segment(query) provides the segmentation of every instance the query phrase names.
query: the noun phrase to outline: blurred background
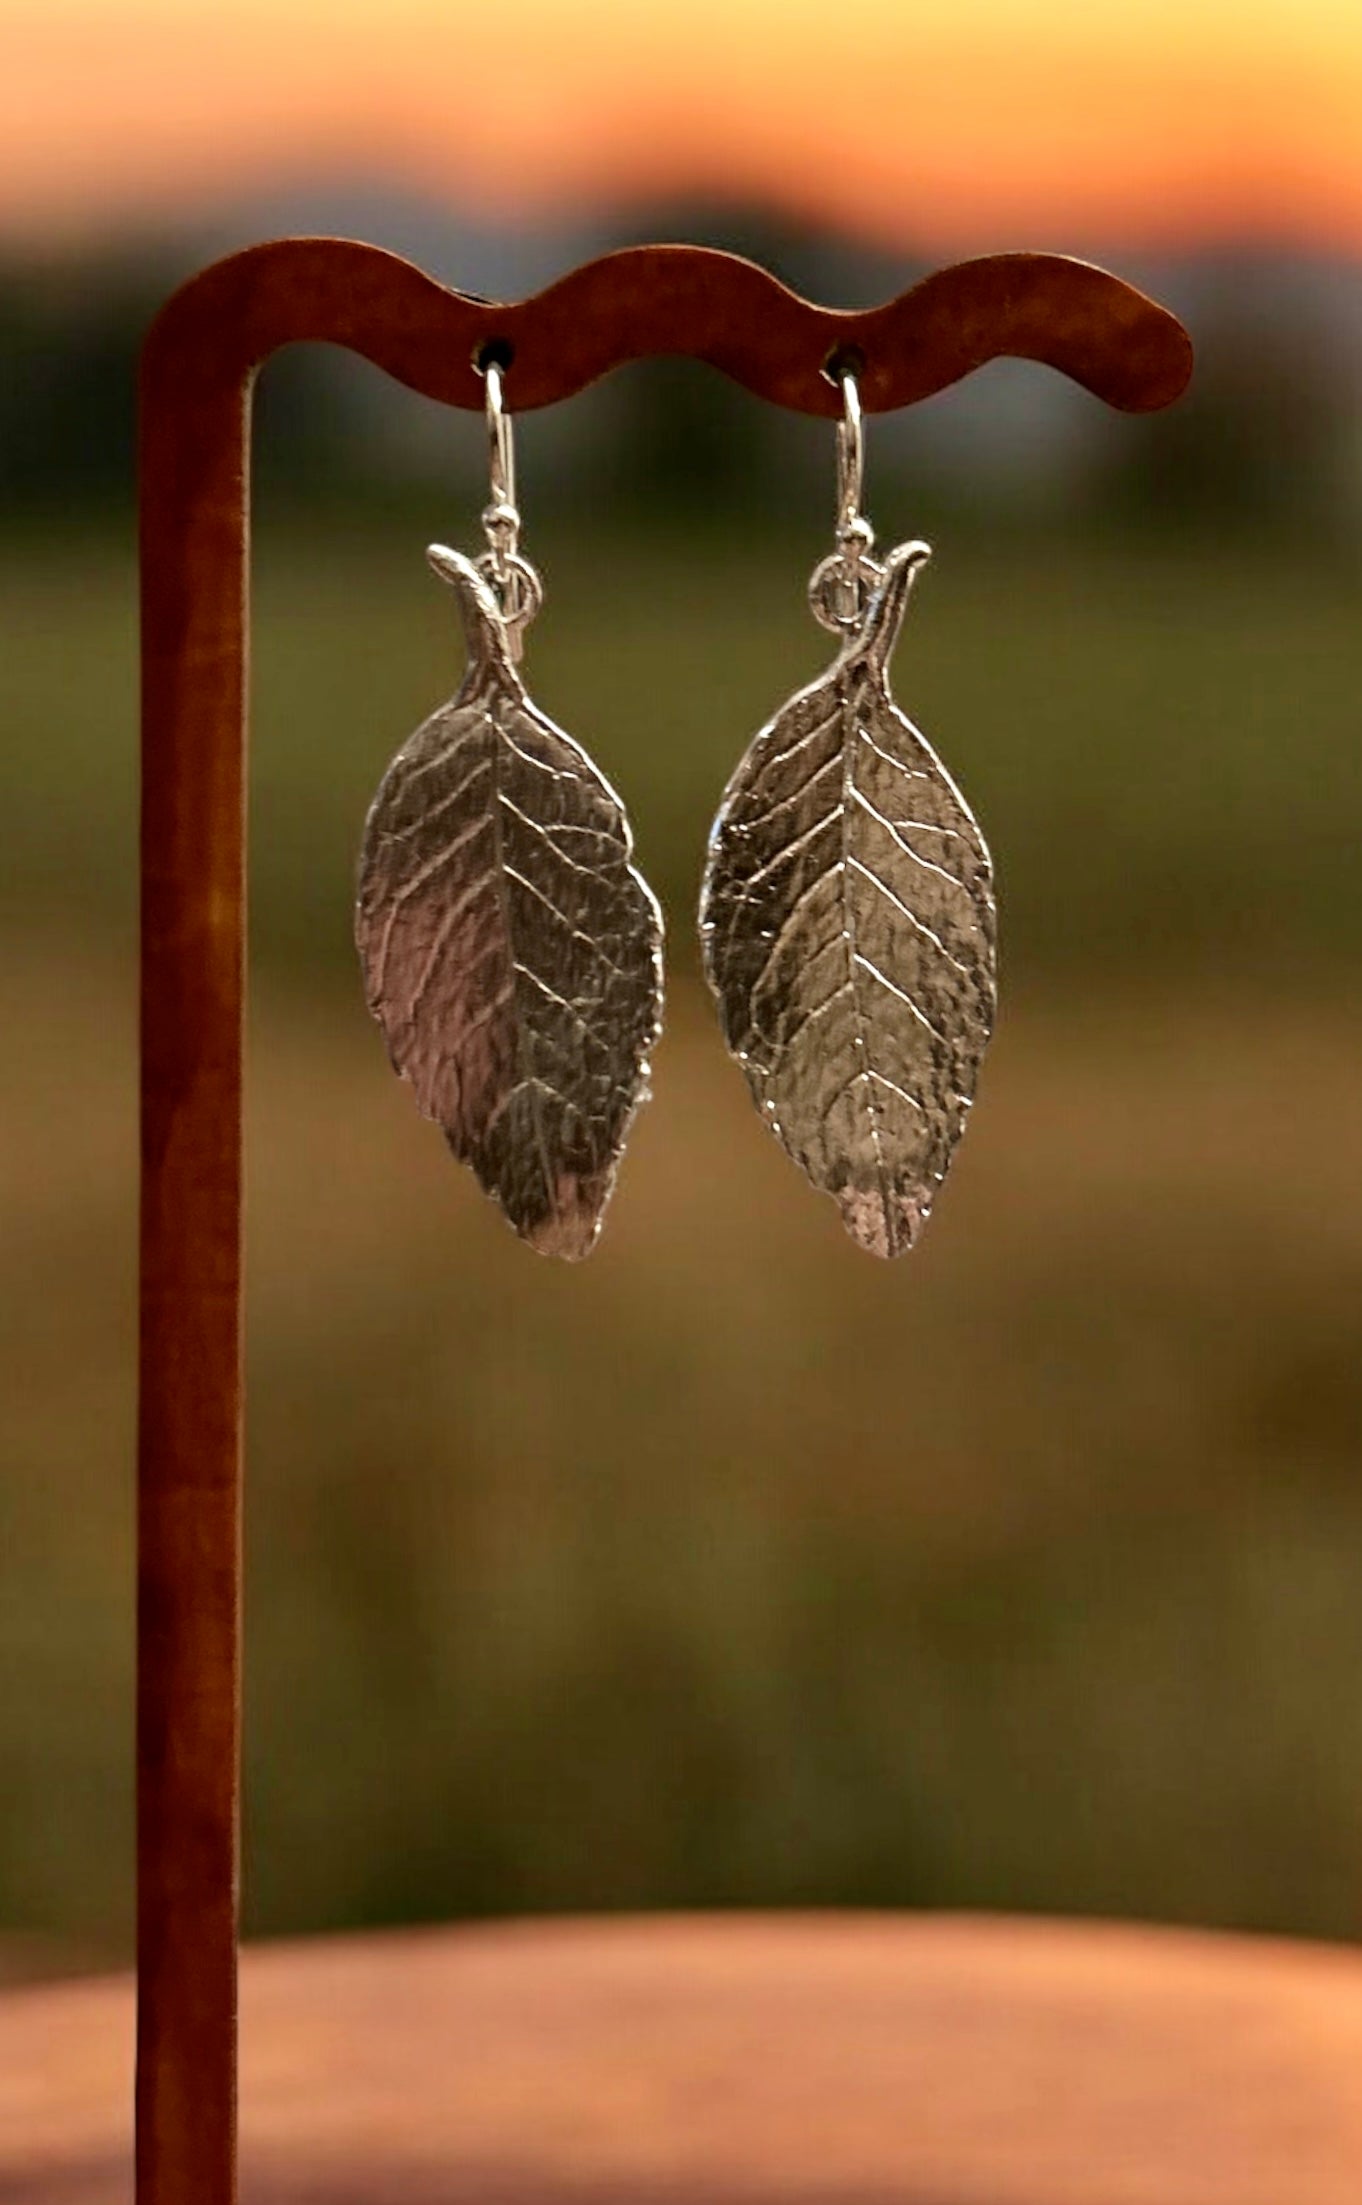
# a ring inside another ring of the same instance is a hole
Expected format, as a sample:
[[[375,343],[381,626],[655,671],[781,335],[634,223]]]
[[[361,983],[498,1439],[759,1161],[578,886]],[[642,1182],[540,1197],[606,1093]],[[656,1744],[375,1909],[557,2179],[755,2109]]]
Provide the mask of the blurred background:
[[[459,638],[422,546],[473,540],[483,496],[481,424],[402,393],[348,356],[288,355],[263,378],[257,424],[250,1192],[247,1923],[255,1934],[558,1908],[838,1904],[1092,1911],[1350,1938],[1362,1932],[1362,714],[1362,19],[1350,0],[1137,0],[1117,13],[1056,0],[960,0],[937,16],[869,0],[845,19],[802,0],[522,0],[513,11],[413,1],[0,0],[0,1313],[0,1970],[31,1972],[117,1961],[129,1950],[135,1133],[134,361],[148,317],[175,282],[216,254],[273,233],[336,230],[400,249],[462,288],[512,298],[617,242],[685,237],[742,248],[827,304],[873,303],[964,253],[1041,246],[1099,258],[1179,310],[1199,346],[1194,394],[1164,418],[1125,420],[1041,368],[1006,364],[870,433],[868,503],[883,541],[922,532],[937,546],[897,658],[897,690],[970,793],[1001,873],[1004,1011],[971,1129],[924,1246],[894,1268],[861,1256],[758,1125],[699,982],[693,916],[708,819],[747,737],[827,656],[803,590],[832,525],[833,437],[690,365],[643,364],[520,430],[525,539],[548,585],[529,660],[534,690],[625,791],[670,927],[669,1027],[601,1247],[584,1269],[553,1268],[517,1245],[389,1074],[353,968],[349,902],[363,809],[393,748],[458,678]]]

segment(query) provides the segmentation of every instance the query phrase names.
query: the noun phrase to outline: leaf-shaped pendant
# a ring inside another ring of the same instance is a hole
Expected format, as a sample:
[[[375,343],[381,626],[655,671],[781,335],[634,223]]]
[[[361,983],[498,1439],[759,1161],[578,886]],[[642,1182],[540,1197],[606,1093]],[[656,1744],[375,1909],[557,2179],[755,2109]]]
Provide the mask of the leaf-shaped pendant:
[[[456,696],[425,721],[394,758],[368,817],[361,856],[356,933],[370,1008],[383,1027],[393,1065],[517,1230],[541,1252],[579,1259],[595,1242],[631,1120],[647,1093],[650,1052],[660,1032],[662,923],[656,900],[631,863],[632,837],[620,800],[579,746],[533,706],[512,659],[508,627],[491,590],[472,560],[432,546],[430,562],[455,590],[467,635],[468,666]]]
[[[888,663],[924,546],[909,543],[889,554],[861,621],[826,674],[796,695],[756,738],[729,783],[713,831],[701,906],[701,945],[726,1037],[772,1130],[817,1187],[836,1197],[851,1236],[874,1254],[896,1256],[915,1244],[963,1127],[993,1020],[996,996],[996,924],[990,859],[977,823],[931,748],[894,702],[888,687]]]

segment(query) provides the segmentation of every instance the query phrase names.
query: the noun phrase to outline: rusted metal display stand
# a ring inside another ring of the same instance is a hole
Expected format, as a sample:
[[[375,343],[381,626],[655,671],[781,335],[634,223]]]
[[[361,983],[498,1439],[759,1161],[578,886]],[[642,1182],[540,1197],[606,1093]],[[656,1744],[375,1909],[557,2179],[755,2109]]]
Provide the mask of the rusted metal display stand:
[[[1190,343],[1174,317],[1109,274],[1059,256],[1006,254],[949,268],[876,311],[840,314],[802,302],[755,265],[686,245],[633,249],[593,262],[521,305],[493,305],[451,292],[402,259],[356,242],[306,238],[263,245],[218,263],[177,292],[152,328],[144,356],[141,481],[143,668],[142,1220],[138,1760],[139,1855],[137,2205],[230,2205],[235,2195],[242,1462],[241,1241],[249,418],[252,377],[273,351],[300,340],[344,345],[427,397],[480,412],[485,397],[475,360],[492,343],[511,364],[507,391],[516,411],[552,404],[627,360],[668,352],[706,359],[765,400],[827,418],[840,410],[828,360],[855,352],[865,410],[886,411],[922,400],[999,355],[1043,361],[1125,411],[1158,409],[1178,397],[1190,374]]]

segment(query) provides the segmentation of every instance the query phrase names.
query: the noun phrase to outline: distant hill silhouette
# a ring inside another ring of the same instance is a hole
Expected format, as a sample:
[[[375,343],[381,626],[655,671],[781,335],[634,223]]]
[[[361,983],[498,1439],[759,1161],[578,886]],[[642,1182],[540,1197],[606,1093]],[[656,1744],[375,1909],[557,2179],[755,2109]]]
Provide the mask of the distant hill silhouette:
[[[964,386],[872,431],[870,497],[884,534],[957,518],[1135,521],[1173,527],[1267,519],[1310,531],[1362,530],[1362,264],[1321,255],[1299,259],[1245,245],[1177,259],[1086,250],[1172,304],[1187,319],[1198,345],[1198,371],[1190,397],[1158,421],[1124,421],[1046,370],[999,362]],[[892,256],[749,210],[670,204],[610,220],[516,229],[363,183],[322,183],[224,206],[212,220],[120,238],[98,252],[0,262],[0,504],[9,512],[129,503],[133,479],[136,353],[147,321],[171,287],[203,262],[263,236],[323,232],[361,236],[412,257],[446,281],[492,296],[520,297],[591,254],[643,238],[690,237],[749,253],[805,294],[846,306],[874,302],[904,288],[939,255]],[[831,451],[818,425],[777,415],[691,363],[647,363],[525,427],[526,499],[665,512],[809,513],[830,493]],[[434,486],[474,519],[483,456],[478,434],[354,362],[319,351],[285,358],[265,378],[258,414],[257,467],[270,492],[301,502],[426,497]]]

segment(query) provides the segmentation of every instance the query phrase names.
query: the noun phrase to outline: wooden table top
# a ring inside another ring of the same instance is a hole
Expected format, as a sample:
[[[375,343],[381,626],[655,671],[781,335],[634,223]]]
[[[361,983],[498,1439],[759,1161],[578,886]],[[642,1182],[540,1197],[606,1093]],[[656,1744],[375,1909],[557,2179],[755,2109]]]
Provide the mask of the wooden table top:
[[[247,1950],[243,1963],[243,2205],[921,2205],[1358,2205],[1362,2197],[1362,1955],[1331,1948],[1185,1932],[977,1917],[732,1916],[525,1924],[331,1940]],[[126,2205],[130,2197],[131,1987],[126,1979],[14,1989],[0,1997],[0,2205]]]

